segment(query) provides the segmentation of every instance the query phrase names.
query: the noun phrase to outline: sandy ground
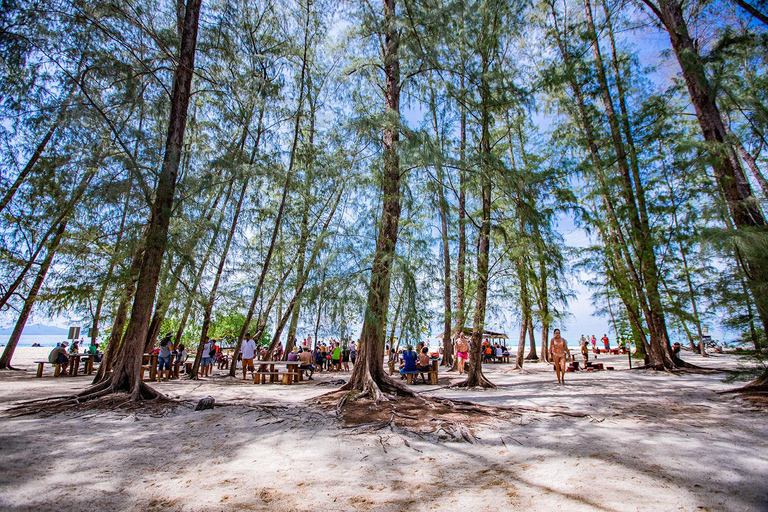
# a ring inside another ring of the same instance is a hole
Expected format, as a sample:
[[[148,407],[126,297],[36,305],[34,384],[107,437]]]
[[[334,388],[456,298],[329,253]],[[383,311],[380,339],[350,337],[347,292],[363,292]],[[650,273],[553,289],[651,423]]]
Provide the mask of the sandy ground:
[[[170,511],[263,510],[468,510],[473,512],[503,510],[581,511],[689,510],[768,511],[768,426],[766,408],[737,396],[716,394],[734,385],[722,382],[723,374],[664,374],[627,370],[626,356],[600,356],[599,361],[615,365],[616,371],[568,374],[566,387],[557,386],[549,365],[528,363],[522,373],[505,364],[486,365],[485,372],[498,390],[464,391],[443,387],[458,376],[441,375],[440,386],[414,386],[421,394],[513,407],[516,412],[471,427],[476,443],[439,440],[437,435],[416,434],[391,426],[377,430],[347,428],[331,413],[317,408],[317,397],[336,389],[328,380],[346,379],[348,374],[322,374],[313,381],[290,386],[254,384],[222,378],[156,384],[161,391],[188,401],[211,395],[226,406],[196,413],[188,405],[160,413],[155,409],[134,411],[86,410],[39,416],[10,417],[6,410],[18,401],[63,394],[87,388],[89,377],[53,379],[50,368],[43,379],[35,379],[33,360],[44,359],[50,349],[19,348],[13,362],[28,372],[0,371],[0,510],[166,510]],[[709,367],[736,368],[740,363],[734,356],[720,355],[704,360],[684,352],[684,359]]]

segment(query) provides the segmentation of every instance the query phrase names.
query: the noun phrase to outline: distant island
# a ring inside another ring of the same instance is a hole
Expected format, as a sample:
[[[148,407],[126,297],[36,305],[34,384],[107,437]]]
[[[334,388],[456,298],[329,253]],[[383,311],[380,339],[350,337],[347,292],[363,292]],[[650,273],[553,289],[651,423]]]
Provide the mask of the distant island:
[[[66,337],[69,331],[63,328],[38,324],[26,326],[21,334],[27,336],[44,335],[62,335]],[[11,335],[14,327],[0,328],[0,335]]]

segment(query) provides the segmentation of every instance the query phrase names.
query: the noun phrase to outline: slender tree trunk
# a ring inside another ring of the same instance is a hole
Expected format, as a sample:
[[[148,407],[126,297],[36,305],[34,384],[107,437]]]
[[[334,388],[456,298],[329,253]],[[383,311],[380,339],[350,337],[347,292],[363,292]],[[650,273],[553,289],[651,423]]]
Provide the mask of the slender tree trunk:
[[[47,247],[47,240],[57,229],[59,225],[67,220],[85,192],[96,174],[95,170],[91,170],[86,174],[72,193],[69,199],[66,203],[59,211],[57,216],[51,224],[43,236],[39,245],[21,270],[14,281],[8,287],[0,299],[0,310],[6,305],[20,285],[44,248]],[[98,150],[98,155],[94,158],[94,162],[100,161],[102,152]]]
[[[181,274],[188,263],[187,259],[182,255],[181,259],[170,272],[170,283],[160,292],[147,336],[145,351],[149,351],[154,345],[160,333],[161,328],[177,290]],[[228,204],[232,187],[221,187],[220,188],[214,201],[198,220],[195,230],[185,246],[189,254],[193,253],[203,235],[210,230],[210,225],[214,212],[218,212],[218,205],[226,188],[227,192],[224,205]],[[213,231],[215,234],[212,239],[193,284],[192,295],[196,291],[207,263],[216,241],[223,217],[222,216]],[[183,333],[189,310],[185,309],[185,318],[180,324],[179,332]],[[174,344],[174,350],[178,345],[182,334],[179,334]],[[191,301],[186,305],[190,307]]]
[[[462,387],[471,387],[480,386],[486,388],[495,388],[495,385],[486,379],[482,371],[483,348],[482,344],[485,322],[489,273],[492,186],[490,162],[491,158],[490,135],[491,116],[489,111],[490,101],[490,91],[483,72],[480,84],[480,93],[482,105],[480,151],[483,162],[483,166],[481,178],[481,191],[482,221],[478,241],[477,266],[477,286],[472,336],[470,346],[471,353],[467,375],[467,379],[458,385]],[[488,57],[484,53],[481,57],[483,71],[488,72]]]
[[[682,10],[682,3],[676,0],[658,0],[657,5],[651,0],[643,0],[662,23],[669,35],[672,47],[679,64],[705,140],[711,144],[710,150],[714,156],[713,171],[727,204],[733,222],[737,230],[765,229],[766,221],[754,197],[749,183],[731,145],[727,144],[727,134],[724,121],[716,102],[715,91],[710,85],[703,62],[693,38],[689,34],[686,20]],[[758,250],[754,249],[744,257],[748,285],[752,293],[757,311],[766,333],[768,331],[768,251],[764,247]],[[768,369],[763,377],[768,381]]]
[[[74,89],[71,89],[66,98],[59,108],[55,119],[53,123],[40,141],[24,167],[0,200],[0,212],[2,212],[12,200],[15,194],[31,173],[45,150],[54,134],[61,124],[69,107]]]
[[[437,184],[438,208],[441,224],[441,231],[443,262],[444,319],[443,340],[443,357],[440,366],[453,367],[453,346],[451,333],[452,325],[451,269],[448,224],[450,213],[444,190],[444,174],[442,165],[437,164]],[[440,134],[433,88],[430,88],[430,103],[435,137],[440,147],[443,147]]]
[[[163,165],[158,176],[154,199],[151,206],[151,215],[146,235],[144,253],[141,264],[134,301],[122,348],[122,355],[117,362],[109,379],[81,393],[84,398],[94,398],[111,392],[128,391],[132,399],[153,398],[160,395],[141,381],[141,371],[142,357],[160,273],[160,269],[168,240],[168,232],[178,171],[182,152],[193,73],[201,0],[189,0],[186,9],[178,63],[175,71],[171,99],[171,109]]]
[[[751,15],[760,21],[764,24],[768,25],[768,15],[759,10],[744,0],[733,0],[736,4],[746,11]],[[758,6],[760,3],[758,1]]]
[[[324,240],[331,222],[335,215],[339,203],[344,192],[344,188],[343,184],[338,193],[335,201],[320,234],[315,242],[311,255],[305,269],[297,270],[297,286],[286,310],[280,315],[276,331],[269,348],[267,351],[267,358],[271,359],[272,353],[278,344],[284,328],[302,294],[310,273],[314,269],[317,258],[324,244]],[[292,349],[292,339],[286,345],[285,353]],[[298,256],[301,260],[301,251]],[[284,358],[287,359],[287,353]]]
[[[673,353],[669,340],[659,288],[659,273],[656,262],[653,238],[650,230],[645,200],[645,195],[636,158],[631,158],[635,152],[624,101],[621,75],[617,73],[617,83],[624,121],[624,135],[620,127],[619,118],[615,111],[611,91],[607,79],[597,33],[593,22],[591,0],[584,0],[587,27],[591,40],[597,78],[601,89],[603,105],[617,159],[617,164],[621,179],[621,190],[631,228],[631,237],[639,265],[640,275],[644,284],[644,293],[647,301],[645,309],[646,319],[650,334],[651,364],[655,369],[673,368],[683,363]],[[623,135],[627,138],[625,146]],[[631,154],[627,155],[627,146]]]
[[[358,358],[348,382],[342,389],[360,391],[360,396],[368,396],[378,402],[384,399],[383,393],[390,392],[406,395],[413,395],[409,389],[388,377],[384,369],[384,352],[392,262],[395,256],[401,210],[400,183],[401,172],[398,152],[400,108],[399,30],[396,21],[396,0],[383,0],[384,28],[383,63],[385,78],[384,95],[388,121],[383,131],[382,210],[376,248],[373,261]]]
[[[457,266],[456,289],[456,318],[455,331],[459,333],[463,332],[464,326],[466,320],[465,313],[465,280],[466,258],[466,175],[466,107],[462,104],[461,108],[460,127],[460,158],[459,181],[458,217],[458,243]],[[464,88],[464,78],[462,75],[461,80],[461,87]]]
[[[146,237],[147,226],[145,226],[139,237],[139,242],[133,254],[127,276],[124,285],[124,290],[121,296],[120,301],[116,310],[111,331],[110,337],[108,341],[106,351],[92,384],[96,384],[106,381],[116,360],[118,360],[121,350],[123,337],[128,314],[128,308],[136,290],[136,285],[141,267],[144,249],[143,244]]]
[[[107,273],[102,286],[97,297],[97,305],[92,319],[92,323],[90,331],[91,343],[96,343],[103,306],[107,292],[118,258],[122,244],[123,236],[127,219],[133,187],[133,182],[129,173],[129,186],[126,195],[120,222]]]
[[[529,345],[530,347],[528,355],[526,357],[527,360],[531,360],[538,361],[538,357],[537,352],[534,331],[534,327],[533,322],[531,317],[531,321],[529,323]]]
[[[744,147],[733,132],[729,128],[728,124],[724,124],[724,128],[732,141],[736,150],[741,158],[746,164],[754,178],[758,183],[762,191],[765,198],[768,199],[768,181],[760,170],[756,161],[752,156]]]
[[[286,361],[288,355],[292,350],[295,344],[294,339],[296,336],[299,317],[301,310],[301,291],[304,285],[298,277],[304,274],[306,253],[309,235],[308,223],[309,205],[308,195],[305,199],[304,209],[302,213],[302,223],[301,234],[297,250],[299,255],[297,266],[297,280],[295,288],[295,303],[291,315],[288,331],[286,345],[286,349],[282,358]]]
[[[213,309],[215,302],[219,284],[225,267],[232,240],[236,231],[249,181],[249,179],[245,177],[236,206],[234,214],[217,269],[212,287],[205,303],[203,321],[198,348],[190,378],[197,379],[200,361],[203,354],[203,349],[208,337]]]
[[[0,359],[0,369],[7,369],[12,368],[10,362],[27,320],[32,309],[63,236],[66,229],[67,221],[63,221],[57,227],[48,249],[46,256],[43,261],[37,275],[27,296],[9,340]]]
[[[530,321],[529,314],[526,310],[523,310],[520,329],[519,333],[518,346],[516,355],[515,366],[516,369],[521,369],[523,368],[526,343],[526,336],[528,329],[528,325]]]
[[[542,324],[541,339],[541,355],[540,359],[546,362],[550,362],[548,350],[550,319],[548,296],[548,274],[543,254],[541,254],[539,263],[540,267],[540,289],[539,298]]]

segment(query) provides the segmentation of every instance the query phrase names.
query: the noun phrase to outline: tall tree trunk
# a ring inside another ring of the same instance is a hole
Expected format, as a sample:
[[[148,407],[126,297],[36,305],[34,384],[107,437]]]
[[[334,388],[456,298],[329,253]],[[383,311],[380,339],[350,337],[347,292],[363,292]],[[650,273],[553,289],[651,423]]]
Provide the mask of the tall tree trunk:
[[[470,359],[466,380],[457,385],[461,387],[474,387],[495,388],[495,385],[486,379],[482,371],[483,348],[482,344],[485,324],[489,271],[491,216],[492,185],[490,161],[492,157],[490,142],[491,116],[489,111],[491,96],[490,89],[485,78],[485,74],[488,70],[488,56],[484,54],[481,57],[483,71],[480,82],[480,93],[482,108],[481,118],[480,122],[481,126],[480,153],[483,160],[483,169],[481,169],[481,199],[482,219],[478,241],[477,264],[477,285],[472,335],[470,346]]]
[[[624,135],[620,127],[619,118],[615,111],[611,91],[608,82],[600,48],[598,35],[593,22],[591,0],[584,0],[586,20],[595,62],[595,68],[611,138],[616,155],[621,182],[620,189],[623,197],[630,226],[631,241],[635,250],[646,299],[644,310],[650,335],[651,364],[655,369],[673,368],[684,364],[673,353],[667,331],[659,287],[659,273],[656,262],[653,238],[650,230],[643,186],[636,157],[631,158],[634,154],[634,146],[624,100],[621,76],[617,73],[617,83],[624,122]],[[627,155],[627,146],[631,154]]]
[[[540,276],[539,307],[542,321],[541,340],[541,354],[540,359],[546,362],[550,362],[548,350],[550,319],[548,296],[548,274],[544,258],[543,249],[540,255]]]
[[[12,368],[10,364],[12,357],[26,323],[51,264],[60,244],[61,240],[66,229],[67,221],[65,220],[58,225],[50,244],[46,255],[23,305],[13,331],[0,359],[0,369],[7,369]]]
[[[219,284],[225,267],[232,240],[236,231],[249,181],[246,177],[243,182],[238,200],[235,207],[235,211],[220,259],[212,286],[204,307],[203,323],[201,328],[200,341],[197,351],[190,378],[196,379],[198,376],[199,365],[203,354],[203,349],[208,337],[213,309],[215,302]]]
[[[170,283],[160,292],[150,324],[145,347],[145,352],[151,350],[160,334],[160,330],[176,293],[182,272],[188,263],[183,254],[180,260],[170,272]],[[227,192],[224,205],[228,204],[232,187],[220,187],[213,203],[203,212],[192,235],[184,246],[189,254],[193,253],[203,235],[210,230],[210,225],[214,212],[218,212],[218,204],[226,188]],[[192,289],[192,296],[196,290],[216,241],[223,217],[221,217],[213,232],[216,234],[212,238],[205,256],[196,275]],[[180,331],[183,332],[186,322],[186,318],[180,324]],[[178,334],[178,338],[174,344],[175,349],[182,334]],[[188,317],[188,313],[184,316]]]
[[[115,361],[119,359],[128,313],[128,309],[134,295],[143,257],[144,248],[143,244],[146,237],[146,224],[139,237],[139,242],[133,253],[124,286],[117,309],[116,309],[110,336],[104,356],[92,384],[97,384],[108,379],[108,375],[111,371]]]
[[[384,399],[383,393],[390,392],[406,395],[413,395],[409,389],[388,377],[384,369],[384,352],[392,263],[395,255],[401,209],[400,184],[401,173],[398,149],[400,130],[400,100],[399,31],[396,19],[396,0],[383,0],[384,29],[383,64],[385,79],[384,94],[387,119],[383,132],[382,211],[373,263],[357,360],[347,384],[341,389],[361,391],[360,396],[368,396],[378,402]]]
[[[279,342],[283,330],[297,303],[302,295],[304,287],[308,280],[310,272],[314,269],[317,258],[324,244],[324,240],[331,222],[335,215],[337,208],[345,189],[344,185],[342,185],[336,197],[336,199],[323,226],[320,234],[314,244],[309,260],[304,268],[297,270],[297,285],[293,295],[285,311],[280,315],[275,334],[267,351],[267,358],[271,359],[272,353]],[[289,340],[285,352],[292,349],[292,340]],[[299,252],[300,260],[303,253]],[[287,353],[284,358],[287,359]]]
[[[457,334],[463,332],[465,321],[465,281],[466,259],[466,175],[466,108],[462,102],[460,118],[460,158],[459,181],[458,216],[458,243],[456,289],[456,319],[455,330]],[[464,78],[462,75],[461,80],[461,87],[464,88]]]
[[[445,197],[444,184],[444,175],[443,166],[438,163],[437,168],[437,179],[436,190],[438,198],[438,208],[441,225],[441,235],[443,259],[444,322],[443,335],[443,357],[440,365],[450,368],[453,366],[453,346],[451,333],[452,323],[451,270],[448,222],[450,214],[449,205]],[[430,104],[435,137],[441,150],[443,146],[440,135],[434,89],[430,87]]]
[[[151,216],[146,234],[144,249],[133,305],[122,348],[122,357],[117,361],[109,380],[88,389],[82,393],[83,398],[92,398],[113,392],[128,391],[133,400],[158,397],[158,393],[142,382],[141,375],[142,357],[157,287],[160,271],[168,240],[168,232],[178,171],[182,153],[193,74],[201,0],[189,0],[186,9],[178,63],[174,75],[169,122],[163,164],[158,176],[154,199],[150,207]]]
[[[689,32],[682,8],[682,3],[676,0],[658,0],[657,4],[650,0],[643,0],[661,22],[668,34],[680,67],[705,140],[711,144],[710,151],[715,158],[712,165],[715,176],[726,202],[732,219],[737,230],[765,229],[766,221],[752,193],[751,188],[732,146],[728,143],[724,120],[716,104],[715,90],[710,86],[703,61]],[[747,281],[753,297],[757,311],[765,332],[768,332],[768,251],[763,247],[744,256]],[[768,381],[768,369],[763,377]]]
[[[309,199],[308,195],[305,199],[304,209],[302,213],[301,234],[297,250],[299,256],[297,266],[297,281],[295,287],[295,303],[291,315],[286,344],[286,348],[283,359],[287,361],[287,356],[292,350],[295,344],[295,339],[297,331],[299,317],[301,310],[301,291],[304,285],[298,277],[304,275],[305,260],[309,234],[308,224],[309,204]]]

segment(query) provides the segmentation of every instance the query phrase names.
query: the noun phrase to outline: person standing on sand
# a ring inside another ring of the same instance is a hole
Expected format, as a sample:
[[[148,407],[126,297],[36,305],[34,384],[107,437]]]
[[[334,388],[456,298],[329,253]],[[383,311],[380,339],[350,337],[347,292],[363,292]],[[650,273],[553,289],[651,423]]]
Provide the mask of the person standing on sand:
[[[589,360],[589,354],[587,342],[588,341],[584,340],[581,343],[580,349],[584,359],[585,365]]]
[[[210,371],[211,361],[211,353],[213,350],[214,344],[213,340],[209,339],[206,344],[204,344],[200,367],[202,369],[202,373],[201,377],[205,377],[209,375]]]
[[[603,334],[605,335],[601,339],[603,343],[606,351],[609,351],[610,349],[610,344],[609,339],[607,336],[607,334]]]
[[[566,368],[566,355],[570,355],[566,340],[561,337],[559,329],[554,329],[554,336],[551,340],[549,349],[550,357],[554,364],[555,370],[559,384],[564,384],[564,376]]]
[[[461,333],[459,337],[455,346],[455,353],[459,375],[463,374],[465,364],[468,359],[468,355],[469,345],[463,333]]]
[[[255,371],[254,362],[255,353],[257,348],[255,342],[252,338],[250,333],[247,333],[243,342],[241,350],[243,374],[243,380],[245,380],[247,371],[250,370],[251,372]],[[232,364],[236,364],[235,360]]]

